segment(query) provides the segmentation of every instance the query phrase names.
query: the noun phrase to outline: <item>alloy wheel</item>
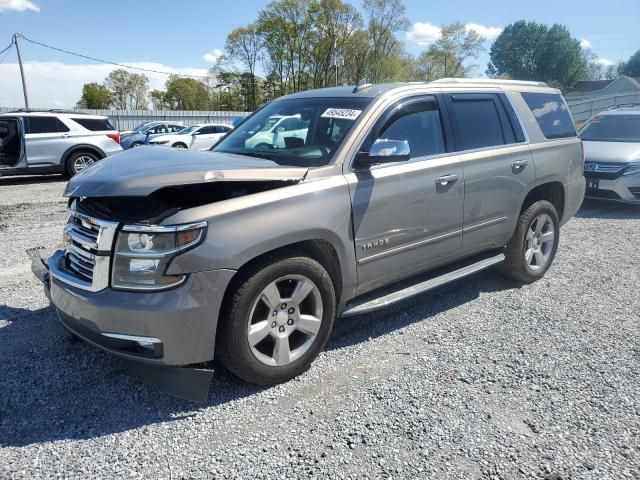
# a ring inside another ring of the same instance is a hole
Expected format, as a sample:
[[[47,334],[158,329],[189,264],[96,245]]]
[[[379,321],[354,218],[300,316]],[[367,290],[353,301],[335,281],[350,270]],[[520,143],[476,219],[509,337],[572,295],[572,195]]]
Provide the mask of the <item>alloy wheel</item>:
[[[269,366],[283,366],[294,362],[307,352],[314,342],[322,324],[323,312],[322,297],[316,284],[304,275],[288,275],[279,278],[267,285],[254,302],[250,311],[247,328],[247,339],[252,352],[256,359]]]
[[[552,218],[548,214],[544,213],[535,218],[531,223],[526,235],[524,253],[526,263],[531,270],[535,271],[546,267],[552,254],[555,240],[555,230]]]

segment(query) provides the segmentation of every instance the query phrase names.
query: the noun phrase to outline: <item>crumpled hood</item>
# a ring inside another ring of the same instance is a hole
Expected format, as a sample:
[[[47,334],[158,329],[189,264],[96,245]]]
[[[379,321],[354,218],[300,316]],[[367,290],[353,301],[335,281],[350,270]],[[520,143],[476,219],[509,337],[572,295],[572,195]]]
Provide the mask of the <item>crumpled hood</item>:
[[[64,195],[70,197],[144,196],[166,186],[172,186],[224,181],[302,181],[309,169],[297,167],[283,167],[272,161],[231,154],[207,152],[196,152],[172,149],[160,149],[156,147],[140,147],[114,155],[102,160],[75,176],[68,182]]]
[[[583,141],[586,161],[622,163],[640,161],[640,143],[628,142],[617,142],[589,141]]]

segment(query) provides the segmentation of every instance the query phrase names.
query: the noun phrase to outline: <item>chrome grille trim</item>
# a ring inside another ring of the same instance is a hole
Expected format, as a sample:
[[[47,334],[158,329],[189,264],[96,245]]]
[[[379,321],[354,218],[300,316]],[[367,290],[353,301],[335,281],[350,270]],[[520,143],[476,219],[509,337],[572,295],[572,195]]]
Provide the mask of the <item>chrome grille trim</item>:
[[[109,287],[109,273],[112,248],[119,223],[90,217],[75,210],[75,201],[69,210],[70,218],[64,228],[64,235],[66,243],[64,252],[60,252],[60,256],[52,264],[51,275],[61,281],[81,289],[96,292]]]

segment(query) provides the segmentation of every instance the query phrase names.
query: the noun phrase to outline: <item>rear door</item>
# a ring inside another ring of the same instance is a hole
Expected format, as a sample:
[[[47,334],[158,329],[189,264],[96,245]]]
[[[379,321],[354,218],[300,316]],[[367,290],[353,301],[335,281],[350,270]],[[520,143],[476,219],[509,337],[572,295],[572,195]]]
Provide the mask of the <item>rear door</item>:
[[[24,116],[26,130],[25,139],[27,162],[29,167],[48,166],[61,164],[61,160],[64,153],[79,142],[76,133],[71,131],[70,128],[55,116],[39,116]]]
[[[0,116],[0,171],[4,170],[20,168],[26,168],[27,166],[25,151],[24,124],[22,118],[18,117]]]
[[[453,127],[456,149],[460,156],[465,179],[464,222],[462,249],[466,254],[504,245],[510,238],[515,228],[526,193],[535,185],[536,177],[528,142],[512,107],[505,95],[501,93],[457,93],[445,95]]]

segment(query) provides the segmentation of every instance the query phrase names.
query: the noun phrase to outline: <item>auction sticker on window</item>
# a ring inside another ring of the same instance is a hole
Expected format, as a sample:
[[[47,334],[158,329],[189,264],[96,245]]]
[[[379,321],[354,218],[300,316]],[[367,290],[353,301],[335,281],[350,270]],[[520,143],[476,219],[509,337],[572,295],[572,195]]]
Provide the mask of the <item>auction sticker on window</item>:
[[[357,119],[362,112],[362,110],[351,109],[335,108],[328,108],[320,117],[327,118],[342,119],[349,120],[353,120]]]

